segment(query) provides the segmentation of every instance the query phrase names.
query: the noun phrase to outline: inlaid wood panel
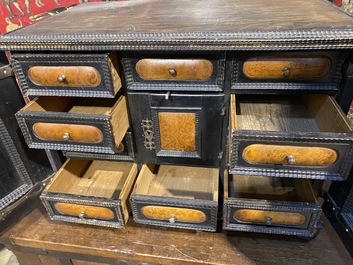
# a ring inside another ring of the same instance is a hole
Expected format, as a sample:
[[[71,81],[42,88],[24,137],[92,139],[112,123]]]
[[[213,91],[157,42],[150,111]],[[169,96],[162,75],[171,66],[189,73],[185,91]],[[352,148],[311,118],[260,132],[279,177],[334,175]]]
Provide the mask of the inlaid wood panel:
[[[144,216],[148,218],[157,219],[165,219],[170,221],[171,222],[180,221],[185,222],[189,222],[200,223],[205,221],[206,219],[206,214],[199,210],[176,207],[158,206],[148,205],[150,206],[146,206],[142,207],[141,211]]]
[[[299,213],[282,212],[272,211],[245,209],[241,209],[234,212],[234,218],[238,221],[242,222],[261,223],[269,225],[273,224],[284,225],[302,225],[306,222],[306,218],[303,214]]]
[[[94,67],[88,66],[33,66],[28,69],[28,76],[32,82],[38,85],[43,86],[90,86],[94,87],[99,85],[101,82],[101,76],[99,72]]]
[[[243,158],[250,163],[278,164],[304,165],[311,166],[324,166],[329,165],[335,162],[338,158],[338,154],[335,150],[328,148],[320,147],[300,146],[274,145],[256,144],[252,144],[245,148],[243,152]]]
[[[187,113],[159,112],[158,114],[160,135],[161,149],[164,150],[183,151],[192,152],[196,150],[196,113]]]
[[[101,130],[94,126],[88,125],[67,124],[45,123],[39,122],[34,124],[32,128],[35,135],[39,138],[43,140],[65,141],[86,142],[97,143],[102,142],[103,138],[103,134],[102,134]]]
[[[316,78],[320,77],[324,75],[330,70],[331,66],[331,61],[329,57],[323,56],[290,57],[284,57],[268,56],[260,57],[252,57],[246,61],[243,66],[243,73],[249,78],[259,79],[264,78],[274,79],[293,78]]]
[[[161,80],[206,80],[212,75],[213,71],[213,67],[211,62],[207,60],[203,59],[140,59],[137,63],[135,68],[139,76],[144,79]]]
[[[60,213],[66,215],[77,216],[81,218],[90,218],[99,219],[110,220],[114,218],[115,216],[114,212],[112,210],[102,207],[86,205],[82,205],[69,203],[66,203],[58,202],[54,204],[55,209]]]

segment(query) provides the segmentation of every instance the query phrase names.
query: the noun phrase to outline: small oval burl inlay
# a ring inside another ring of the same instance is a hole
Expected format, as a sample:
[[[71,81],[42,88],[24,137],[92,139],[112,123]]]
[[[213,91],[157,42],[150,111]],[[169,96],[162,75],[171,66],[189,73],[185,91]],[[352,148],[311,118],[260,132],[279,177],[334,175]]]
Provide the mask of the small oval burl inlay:
[[[138,75],[142,78],[148,80],[168,80],[185,81],[189,80],[198,81],[204,81],[210,78],[213,72],[213,67],[212,63],[208,60],[202,59],[163,59],[145,58],[147,59],[142,59],[137,62],[135,68]]]
[[[76,216],[79,218],[86,218],[95,219],[110,220],[114,219],[115,215],[113,211],[110,209],[102,207],[96,206],[84,205],[69,203],[57,202],[54,204],[54,208],[60,213],[65,215]]]
[[[103,141],[103,135],[100,129],[94,126],[89,125],[69,124],[44,123],[43,123],[40,122],[33,124],[32,129],[36,137],[42,140],[57,141],[71,141],[78,142],[95,143],[99,143]]]
[[[99,72],[94,67],[88,66],[33,66],[28,69],[28,76],[31,81],[35,84],[39,86],[66,86],[71,87],[76,86],[97,87],[101,82],[101,76]]]
[[[337,161],[338,157],[338,153],[334,150],[329,148],[321,147],[297,146],[290,146],[257,144],[253,144],[246,147],[243,152],[243,156],[244,160],[250,163],[261,164],[278,164],[287,165],[310,166],[327,166],[332,164]]]
[[[260,57],[252,57],[246,61],[243,66],[243,72],[246,77],[256,79],[267,78],[271,79],[302,78],[317,78],[321,77],[327,73],[331,68],[331,61],[329,57],[325,56],[300,57],[300,56],[294,57],[266,56]]]
[[[306,216],[300,213],[273,211],[258,210],[246,209],[240,209],[235,211],[233,216],[236,221],[250,223],[262,223],[266,225],[291,225],[295,226],[302,225],[306,222]]]
[[[184,208],[174,207],[160,206],[156,206],[150,205],[152,206],[146,206],[142,207],[141,211],[144,216],[148,218],[153,219],[167,220],[172,223],[177,222],[183,222],[200,223],[205,222],[207,218],[205,213],[199,210]]]

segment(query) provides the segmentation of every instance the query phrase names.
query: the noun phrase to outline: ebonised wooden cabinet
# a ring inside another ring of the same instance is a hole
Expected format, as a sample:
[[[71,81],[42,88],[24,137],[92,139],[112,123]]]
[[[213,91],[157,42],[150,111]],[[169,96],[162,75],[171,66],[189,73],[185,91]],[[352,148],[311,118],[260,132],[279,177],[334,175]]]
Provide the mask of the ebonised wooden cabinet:
[[[47,20],[1,37],[0,48],[12,51],[14,70],[23,89],[29,96],[39,96],[16,114],[27,142],[31,147],[63,150],[72,160],[67,163],[81,165],[80,160],[122,160],[138,164],[139,171],[135,188],[130,184],[134,177],[126,178],[122,186],[129,186],[130,200],[136,222],[193,229],[215,230],[216,211],[223,217],[223,228],[230,230],[296,235],[307,238],[314,237],[321,225],[320,219],[321,209],[312,190],[310,179],[345,180],[352,166],[352,130],[334,96],[345,94],[342,78],[353,47],[353,19],[327,1],[317,0],[306,2],[299,0],[287,2],[275,0],[269,5],[266,1],[256,0],[247,5],[241,0],[197,1],[136,1],[83,4]],[[97,210],[100,199],[88,210],[86,199],[69,212],[66,206],[78,202],[67,198],[76,193],[50,188],[41,197],[46,203],[52,198],[63,198],[64,211],[56,209],[56,213],[62,212],[61,220],[95,224],[78,220],[95,219],[93,209]],[[94,180],[103,179],[104,171],[99,165],[89,175],[79,170],[70,171],[71,179],[82,178],[93,189],[98,189],[94,196],[101,197],[104,187]],[[126,218],[115,209],[111,219],[126,222]],[[205,181],[197,185],[198,174],[205,174]],[[46,204],[48,211],[54,216],[52,206]],[[112,196],[118,196],[118,190],[113,189]],[[76,185],[83,185],[81,181],[72,182]]]

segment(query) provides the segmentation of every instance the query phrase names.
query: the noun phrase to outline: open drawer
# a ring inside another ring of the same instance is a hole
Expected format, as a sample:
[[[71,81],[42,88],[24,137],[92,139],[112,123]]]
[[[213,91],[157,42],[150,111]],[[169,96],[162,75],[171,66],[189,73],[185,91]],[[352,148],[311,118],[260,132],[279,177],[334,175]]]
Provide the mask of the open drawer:
[[[137,175],[137,164],[125,162],[86,160],[77,160],[69,159],[56,174],[42,193],[40,197],[48,212],[51,219],[70,222],[87,224],[119,228],[124,226],[128,219],[130,211],[128,197],[131,191]]]
[[[352,129],[338,105],[332,97],[325,95],[263,95],[259,96],[239,95],[231,95],[230,118],[230,173],[239,174],[320,179],[341,180],[347,178],[352,165],[352,144],[353,138]]]
[[[162,226],[209,231],[215,231],[216,227],[218,203],[218,190],[219,170],[215,168],[207,168],[166,165],[148,165],[144,164],[141,170],[130,198],[134,219],[138,223]]]
[[[104,153],[114,154],[119,148],[121,142],[129,127],[125,96],[118,96],[114,99],[105,99],[40,97],[35,99],[16,114],[17,119],[26,141],[30,148],[48,149],[81,152]]]
[[[310,180],[304,179],[282,178],[257,176],[239,175],[226,175],[225,179],[223,228],[228,230],[293,235],[310,238],[316,235],[318,229],[321,225],[320,219],[321,209],[320,205],[316,200],[311,185]]]

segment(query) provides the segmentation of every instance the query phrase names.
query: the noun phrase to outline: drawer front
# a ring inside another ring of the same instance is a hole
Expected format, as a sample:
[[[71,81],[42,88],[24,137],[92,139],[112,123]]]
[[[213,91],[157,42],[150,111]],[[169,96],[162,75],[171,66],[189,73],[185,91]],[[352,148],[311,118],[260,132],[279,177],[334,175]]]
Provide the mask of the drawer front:
[[[74,196],[70,196],[63,194],[52,194],[44,192],[40,197],[40,198],[48,213],[51,219],[61,221],[75,223],[86,224],[106,227],[121,228],[125,226],[125,222],[122,213],[120,202],[109,202],[93,198],[90,199],[84,198],[79,199]]]
[[[229,199],[225,201],[223,227],[226,230],[279,234],[296,235],[310,238],[316,234],[318,228],[317,225],[318,224],[321,212],[320,204],[307,206],[310,204],[291,202],[271,202],[271,205],[255,200],[235,200]]]
[[[97,97],[113,98],[116,93],[121,89],[121,81],[117,64],[118,64],[115,52],[110,54],[14,54],[12,58],[12,62],[14,66],[14,70],[20,81],[24,91],[30,95],[51,96]]]
[[[133,93],[131,91],[128,95],[129,99],[131,118],[133,124],[138,160],[144,163],[186,163],[215,165],[219,162],[222,134],[222,126],[224,115],[223,110],[223,106],[224,95],[220,94],[216,95],[195,95],[167,94],[168,100],[165,94]]]
[[[224,53],[187,54],[183,53],[177,54],[153,54],[149,53],[131,54],[129,53],[124,56],[123,61],[124,70],[127,82],[128,89],[133,90],[145,90],[171,91],[175,90],[182,91],[222,91],[224,80],[225,57]]]
[[[217,223],[217,202],[212,203],[204,201],[204,202],[188,200],[181,201],[183,200],[176,198],[172,199],[157,197],[142,198],[142,196],[134,195],[130,197],[134,219],[135,222],[145,224],[188,229],[210,231],[215,231]]]
[[[346,178],[352,165],[349,158],[352,154],[352,142],[348,139],[323,139],[304,137],[304,136],[295,138],[284,135],[280,136],[270,133],[261,136],[249,135],[245,136],[242,134],[233,133],[231,142],[230,171],[233,174],[242,174],[272,176],[289,177],[341,180]],[[281,141],[278,141],[278,137],[281,137]]]
[[[263,90],[281,91],[281,92],[297,90],[313,90],[324,91],[333,93],[337,91],[339,82],[341,78],[341,72],[343,61],[343,56],[339,52],[327,51],[314,51],[310,52],[249,52],[239,53],[235,55],[232,79],[232,89],[242,91],[247,90],[254,93]]]
[[[121,148],[121,142],[129,127],[125,97],[120,97],[109,115],[81,113],[52,112],[29,110],[25,108],[16,113],[17,120],[27,143],[30,148],[60,150],[78,152],[116,154]]]

